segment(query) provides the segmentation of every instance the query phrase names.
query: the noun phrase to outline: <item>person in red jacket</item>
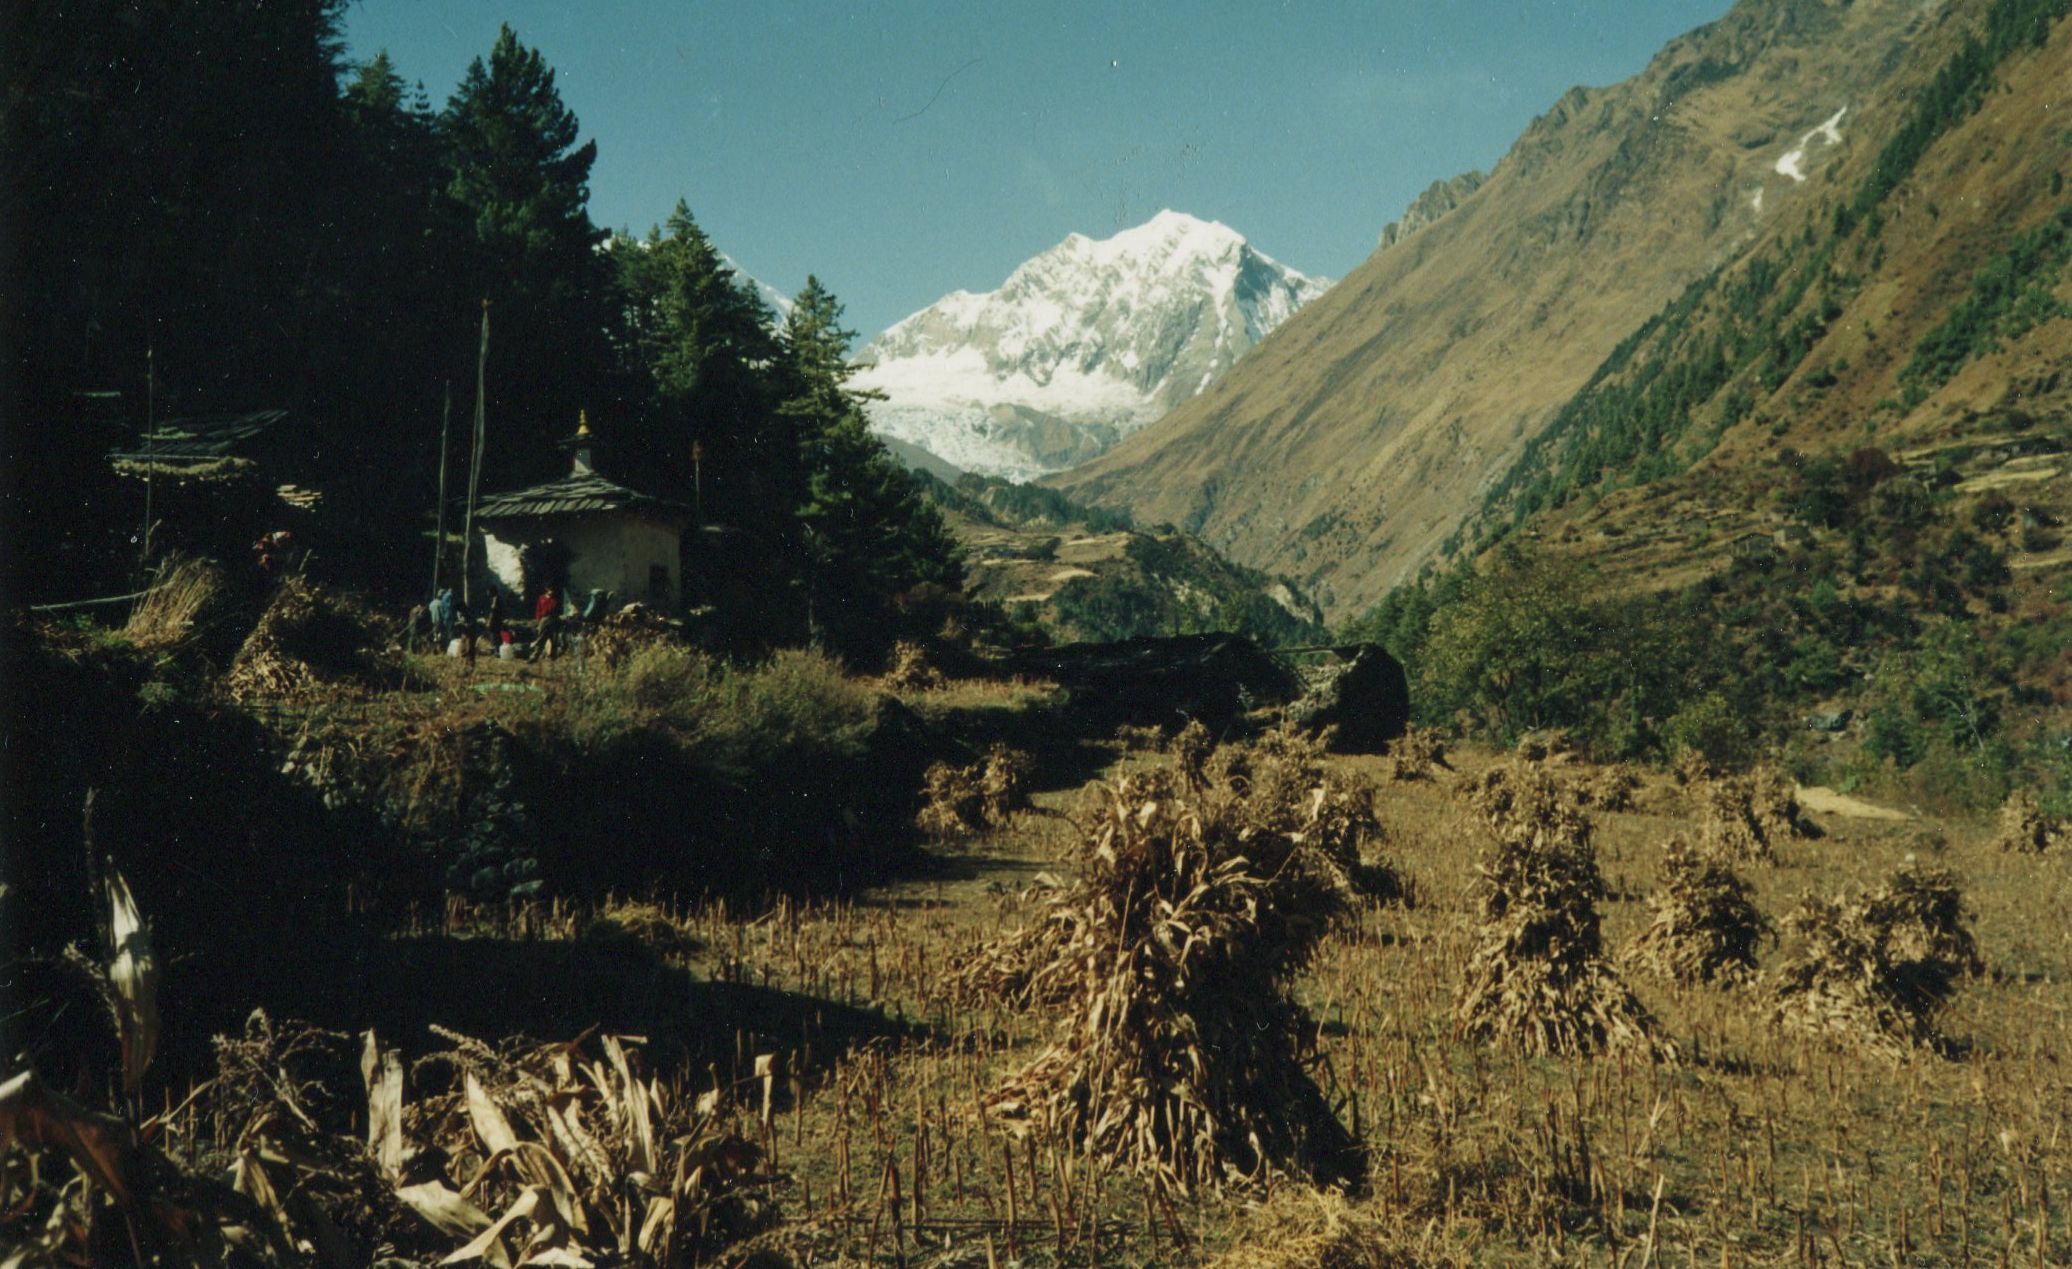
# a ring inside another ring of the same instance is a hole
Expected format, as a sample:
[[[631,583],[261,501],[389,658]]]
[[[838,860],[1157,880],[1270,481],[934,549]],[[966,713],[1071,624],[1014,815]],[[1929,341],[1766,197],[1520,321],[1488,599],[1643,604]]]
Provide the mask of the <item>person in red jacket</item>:
[[[558,656],[560,648],[560,604],[553,587],[549,586],[542,591],[535,604],[535,619],[538,629],[529,659],[537,660],[543,651],[550,659]]]

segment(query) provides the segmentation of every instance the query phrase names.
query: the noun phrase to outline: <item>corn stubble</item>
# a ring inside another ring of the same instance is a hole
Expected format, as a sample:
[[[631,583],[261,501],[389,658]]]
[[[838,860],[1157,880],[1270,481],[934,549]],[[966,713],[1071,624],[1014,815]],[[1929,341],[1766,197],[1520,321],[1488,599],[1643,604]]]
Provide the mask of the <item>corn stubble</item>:
[[[1289,992],[1328,929],[1357,902],[1362,850],[1379,837],[1370,788],[1325,771],[1319,742],[1276,731],[1249,748],[1226,748],[1192,771],[1180,763],[1122,777],[1104,786],[1077,848],[1075,880],[1048,889],[1037,922],[985,946],[965,969],[966,983],[979,991],[1057,1010],[1053,1042],[988,1097],[990,1112],[1010,1124],[1057,1134],[1082,1152],[1183,1194],[1278,1170],[1321,1182],[1353,1180],[1362,1168],[1355,1141],[1331,1112],[1303,1060],[1312,1026]]]
[[[1536,762],[1520,761],[1491,770],[1472,786],[1471,798],[1497,840],[1479,868],[1476,939],[1452,1013],[1457,1035],[1481,1041],[1510,1043],[1533,1056],[1595,1053],[1627,1047],[1659,1059],[1675,1060],[1674,1046],[1656,1036],[1656,1021],[1616,973],[1604,952],[1598,905],[1609,896],[1597,860],[1590,821]]]

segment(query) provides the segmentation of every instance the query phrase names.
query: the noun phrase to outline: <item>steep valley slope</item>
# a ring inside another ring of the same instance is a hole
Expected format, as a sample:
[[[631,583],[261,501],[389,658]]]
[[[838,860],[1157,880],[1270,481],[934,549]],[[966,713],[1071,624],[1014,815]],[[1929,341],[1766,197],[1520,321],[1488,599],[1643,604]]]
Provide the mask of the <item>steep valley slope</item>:
[[[954,483],[922,481],[965,550],[966,592],[975,600],[998,605],[1015,621],[1038,627],[1056,642],[1099,641],[1222,630],[1242,634],[1270,647],[1311,644],[1325,637],[1321,611],[1289,582],[1231,562],[1194,537],[1165,526],[1141,530],[1124,517],[1080,507],[1053,491],[968,474]]]
[[[1459,540],[1467,520],[1612,353],[1690,285],[1780,233],[1806,232],[1845,164],[1874,153],[1985,6],[1892,1],[1745,0],[1719,21],[1670,43],[1639,76],[1607,89],[1571,89],[1454,208],[1401,236],[1282,326],[1207,391],[1095,461],[1051,479],[1075,498],[1190,529],[1240,562],[1297,579],[1336,621],[1358,613]]]
[[[2016,582],[2034,579],[2050,600],[2071,557],[2057,529],[2072,515],[2072,125],[2072,23],[2062,20],[2066,4],[2004,0],[1990,9],[1979,48],[1991,69],[1951,53],[1934,83],[1904,104],[1905,123],[1880,147],[1859,147],[1834,165],[1805,224],[1767,234],[1738,263],[1701,282],[1621,350],[1502,479],[1473,527],[1480,541],[1517,531],[1590,561],[1621,589],[1668,586],[1729,568],[1735,558],[1848,539],[1855,517],[1817,503],[1822,469],[1873,484],[1900,474],[1960,507],[1962,518],[2004,555]]]

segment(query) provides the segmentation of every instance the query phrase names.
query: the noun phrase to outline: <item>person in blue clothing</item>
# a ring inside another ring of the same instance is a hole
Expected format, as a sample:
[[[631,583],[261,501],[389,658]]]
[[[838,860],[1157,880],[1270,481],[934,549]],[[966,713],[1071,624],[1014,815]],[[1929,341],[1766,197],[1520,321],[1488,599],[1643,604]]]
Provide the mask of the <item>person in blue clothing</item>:
[[[434,596],[429,607],[429,616],[438,641],[437,647],[442,654],[455,637],[456,607],[452,590],[448,588],[440,591]]]

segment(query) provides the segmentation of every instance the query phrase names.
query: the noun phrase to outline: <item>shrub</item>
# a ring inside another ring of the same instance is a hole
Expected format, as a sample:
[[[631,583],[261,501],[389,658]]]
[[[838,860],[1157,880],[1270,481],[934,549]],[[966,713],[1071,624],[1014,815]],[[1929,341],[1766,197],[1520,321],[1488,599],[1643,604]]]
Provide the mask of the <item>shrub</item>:
[[[1690,701],[1667,720],[1662,729],[1666,746],[1673,755],[1696,754],[1715,767],[1730,769],[1744,767],[1753,755],[1754,734],[1749,720],[1720,693],[1714,690]]]
[[[624,668],[620,684],[628,704],[668,719],[687,720],[694,718],[698,710],[710,703],[721,674],[709,657],[678,645],[651,644],[635,650]]]

